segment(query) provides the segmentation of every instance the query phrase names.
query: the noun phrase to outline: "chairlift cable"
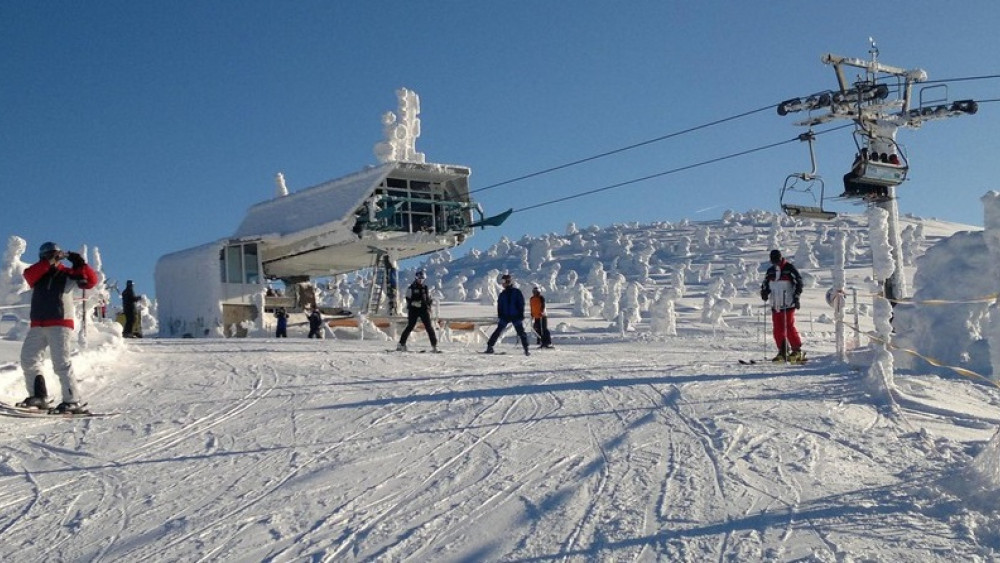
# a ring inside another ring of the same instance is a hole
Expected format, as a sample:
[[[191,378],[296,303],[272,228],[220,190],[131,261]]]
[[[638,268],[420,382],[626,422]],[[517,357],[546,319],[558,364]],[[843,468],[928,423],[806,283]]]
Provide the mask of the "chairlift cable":
[[[481,192],[498,187],[539,176],[623,152],[689,133],[745,117],[759,112],[774,109],[775,103],[767,106],[734,115],[696,126],[630,145],[545,169],[486,186],[470,191],[470,194]]]
[[[651,139],[576,160],[475,189],[470,191],[470,195],[553,172],[620,153],[651,144],[745,117],[774,108],[775,104],[769,105],[730,116]],[[943,79],[922,82],[921,84],[931,84],[992,79],[1000,78],[1000,74],[973,76]],[[980,101],[982,103],[998,101],[995,99]]]
[[[766,106],[740,113],[651,139],[594,155],[489,185],[470,191],[472,194],[514,183],[610,156],[717,125],[745,117],[774,108],[776,104]],[[766,150],[801,140],[799,136],[791,139],[757,147],[665,171],[621,182],[513,210],[513,214],[579,198],[699,167]],[[1000,74],[973,76],[926,81],[921,84],[931,84],[992,79],[1000,79]],[[852,123],[815,133],[818,135],[828,133],[853,126]],[[977,103],[991,103],[1000,101],[1000,98],[976,100]]]
[[[989,75],[963,77],[933,80],[929,80],[919,83],[922,84],[930,84],[950,82],[958,82],[991,79],[996,79],[1000,78],[1000,74],[995,74]]]
[[[798,135],[793,138],[741,151],[661,172],[597,188],[567,196],[520,208],[513,211],[514,214],[583,197],[664,176],[712,164],[788,144],[801,141]],[[847,124],[815,133],[817,136],[853,126],[853,124]]]

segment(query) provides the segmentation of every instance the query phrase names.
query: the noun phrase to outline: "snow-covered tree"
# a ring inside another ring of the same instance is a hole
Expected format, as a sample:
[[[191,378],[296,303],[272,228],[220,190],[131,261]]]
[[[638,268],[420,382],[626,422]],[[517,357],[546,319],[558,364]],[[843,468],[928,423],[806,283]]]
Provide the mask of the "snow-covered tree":
[[[528,269],[531,271],[536,271],[544,264],[553,260],[552,252],[554,247],[548,239],[538,239],[531,242],[527,252]]]
[[[28,292],[30,289],[23,276],[24,270],[31,264],[23,262],[21,258],[27,247],[27,243],[23,238],[16,236],[10,236],[4,254],[0,274],[0,305],[15,305],[26,303],[29,296]]]
[[[650,309],[650,331],[654,334],[659,334],[669,336],[677,336],[675,302],[679,297],[673,288],[662,292],[654,304]]]
[[[483,276],[475,282],[475,286],[478,291],[476,297],[479,303],[485,305],[495,305],[499,294],[498,285],[497,281],[500,275],[500,271],[496,269],[491,269]]]
[[[586,318],[593,315],[595,307],[593,296],[589,289],[583,284],[576,284],[572,290],[574,293],[572,300],[573,308],[573,315],[577,317]]]
[[[782,248],[785,237],[785,232],[781,225],[780,215],[775,217],[775,219],[772,224],[770,232],[768,233],[767,246],[770,249],[778,249]]]
[[[443,287],[443,292],[445,300],[465,302],[468,296],[468,293],[465,287],[465,283],[468,281],[468,277],[461,274],[450,277],[447,283]]]
[[[808,238],[802,237],[799,241],[798,247],[793,259],[799,269],[803,269],[807,267],[815,269],[820,267],[819,262],[814,252],[812,243]]]
[[[680,238],[680,239],[675,248],[675,255],[680,256],[688,256],[692,255],[692,240],[690,236],[684,236]]]
[[[602,301],[605,300],[608,294],[608,278],[601,262],[597,261],[592,264],[585,283],[591,288],[595,298]]]
[[[728,326],[724,319],[724,315],[730,312],[732,308],[732,301],[725,298],[719,298],[714,301],[712,305],[708,320],[708,322],[714,326],[724,327]]]
[[[579,274],[575,270],[569,269],[565,276],[566,281],[566,285],[569,289],[577,285],[579,278]]]
[[[990,191],[981,198],[984,208],[984,238],[986,247],[989,254],[989,263],[993,266],[988,275],[989,279],[994,280],[1000,279],[1000,192]],[[989,346],[990,361],[992,368],[992,377],[995,381],[1000,379],[1000,297],[990,307],[990,321],[985,331]],[[993,292],[1000,292],[1000,283],[994,281]]]
[[[894,384],[893,358],[888,349],[892,332],[892,307],[889,301],[883,297],[876,296],[873,303],[874,309],[873,318],[877,339],[873,344],[875,357],[865,380],[866,391],[877,401],[883,404],[891,404],[893,400],[891,394]],[[868,212],[869,227],[876,285],[873,289],[875,294],[882,294],[882,282],[891,278],[895,269],[895,265],[889,240],[888,211],[878,207],[871,207]]]
[[[622,298],[620,306],[622,310],[626,324],[630,327],[634,327],[641,322],[641,314],[642,308],[641,299],[643,295],[644,289],[639,283],[635,281],[627,282]]]
[[[674,268],[671,275],[671,284],[677,294],[678,299],[683,297],[686,293],[686,278],[687,264],[681,263]]]
[[[515,245],[505,236],[493,245],[486,251],[486,255],[491,258],[502,257],[507,257],[511,252]]]
[[[624,292],[625,278],[620,274],[615,273],[608,277],[608,283],[605,290],[606,297],[603,303],[603,307],[601,313],[602,318],[608,321],[615,321],[619,318],[620,308],[619,303]]]
[[[558,290],[558,286],[557,282],[562,266],[558,261],[553,261],[543,268],[543,269],[539,285],[547,291],[553,292]]]
[[[701,318],[702,322],[713,323],[714,308],[716,301],[722,299],[721,294],[724,283],[721,278],[715,278],[711,283],[708,289],[705,293],[703,301]]]
[[[711,242],[711,228],[707,225],[700,225],[695,231],[693,241],[696,246],[704,252],[709,252],[712,247]]]
[[[904,264],[908,266],[912,266],[921,252],[922,246],[925,241],[922,223],[915,225],[909,225],[903,229],[901,236]]]

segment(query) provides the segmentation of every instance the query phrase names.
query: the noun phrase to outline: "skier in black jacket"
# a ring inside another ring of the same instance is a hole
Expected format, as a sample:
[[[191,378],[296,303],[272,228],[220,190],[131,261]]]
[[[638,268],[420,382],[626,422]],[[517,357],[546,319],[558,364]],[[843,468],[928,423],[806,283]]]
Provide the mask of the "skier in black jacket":
[[[39,248],[39,261],[24,270],[23,277],[32,289],[30,312],[30,329],[23,342],[20,355],[20,361],[27,388],[31,395],[16,406],[44,410],[49,406],[46,382],[43,373],[43,364],[47,349],[51,358],[53,371],[58,375],[61,384],[62,402],[51,411],[60,413],[85,414],[89,412],[81,401],[78,387],[71,360],[71,338],[75,325],[74,293],[76,289],[91,289],[98,283],[98,276],[81,254],[74,252],[65,253],[54,242],[46,242]],[[67,267],[61,262],[65,259],[69,260],[73,267]]]
[[[125,290],[122,291],[121,297],[125,319],[123,334],[123,338],[132,338],[136,337],[135,325],[137,310],[136,304],[142,300],[142,295],[135,295],[134,285],[132,280],[127,280]]]
[[[776,362],[785,361],[804,361],[804,354],[801,350],[802,342],[795,325],[794,313],[800,306],[800,298],[803,288],[803,282],[800,274],[793,264],[783,258],[780,251],[776,249],[770,252],[770,265],[761,286],[761,299],[769,302],[772,309],[772,330],[778,353],[772,360]]]
[[[309,331],[307,338],[313,339],[311,338],[321,339],[323,338],[321,330],[322,326],[322,317],[318,306],[314,306],[311,312],[307,316],[309,327]]]
[[[406,290],[405,298],[407,309],[408,323],[402,334],[396,351],[407,351],[406,343],[410,334],[415,327],[418,320],[421,321],[427,333],[433,352],[439,352],[437,345],[437,337],[431,322],[430,312],[433,301],[428,286],[424,284],[426,274],[422,271],[417,271],[414,280]]]

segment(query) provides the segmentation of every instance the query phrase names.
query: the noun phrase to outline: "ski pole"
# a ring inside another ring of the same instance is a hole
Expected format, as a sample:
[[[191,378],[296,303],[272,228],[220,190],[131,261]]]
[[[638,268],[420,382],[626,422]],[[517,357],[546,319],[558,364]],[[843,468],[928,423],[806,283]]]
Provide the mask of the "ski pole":
[[[771,339],[773,341],[775,341],[775,333],[776,329],[775,318],[775,310],[774,305],[777,303],[769,303],[768,311],[767,311],[769,319],[769,324]],[[768,359],[769,354],[765,351],[765,359]]]
[[[787,290],[782,290],[782,308],[781,312],[783,331],[782,353],[787,361],[788,358],[789,350],[788,325],[788,309],[784,308],[787,304]]]
[[[767,315],[767,304],[766,302],[760,310],[760,321],[757,325],[757,330],[760,334],[760,342],[764,349],[764,357],[767,357],[767,319],[765,318]]]

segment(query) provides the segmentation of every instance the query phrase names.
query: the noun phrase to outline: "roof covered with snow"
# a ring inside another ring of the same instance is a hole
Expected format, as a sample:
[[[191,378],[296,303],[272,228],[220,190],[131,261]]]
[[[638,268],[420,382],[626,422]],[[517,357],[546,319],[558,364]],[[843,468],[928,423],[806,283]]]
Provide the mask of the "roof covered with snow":
[[[345,177],[259,203],[250,208],[246,216],[234,234],[236,238],[257,237],[271,235],[284,235],[341,220],[353,214],[374,189],[395,167],[397,163],[388,163],[365,169]]]

